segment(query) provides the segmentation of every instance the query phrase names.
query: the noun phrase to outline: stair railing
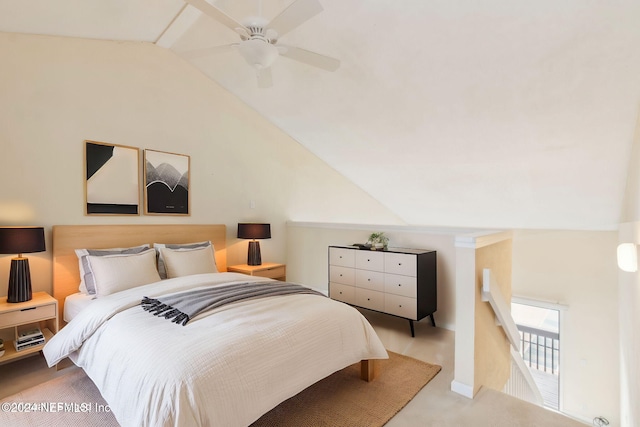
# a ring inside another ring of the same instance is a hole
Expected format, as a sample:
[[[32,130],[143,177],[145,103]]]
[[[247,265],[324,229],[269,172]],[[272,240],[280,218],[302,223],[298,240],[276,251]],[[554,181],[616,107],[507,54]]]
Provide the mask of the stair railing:
[[[542,406],[543,404],[543,398],[533,378],[520,353],[520,334],[511,314],[510,306],[505,300],[501,293],[495,280],[492,276],[490,269],[483,269],[482,300],[488,302],[492,308],[495,314],[497,324],[502,327],[511,345],[511,375],[503,390],[505,393],[529,402]]]

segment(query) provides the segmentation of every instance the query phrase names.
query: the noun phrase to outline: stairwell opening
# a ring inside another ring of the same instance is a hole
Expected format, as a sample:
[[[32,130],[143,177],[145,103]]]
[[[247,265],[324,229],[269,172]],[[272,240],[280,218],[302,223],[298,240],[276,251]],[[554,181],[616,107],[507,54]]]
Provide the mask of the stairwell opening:
[[[545,407],[558,411],[560,410],[560,381],[561,357],[560,330],[561,312],[560,305],[556,308],[551,304],[527,300],[514,299],[511,304],[511,313],[520,333],[521,345],[521,354],[531,373],[543,397]]]

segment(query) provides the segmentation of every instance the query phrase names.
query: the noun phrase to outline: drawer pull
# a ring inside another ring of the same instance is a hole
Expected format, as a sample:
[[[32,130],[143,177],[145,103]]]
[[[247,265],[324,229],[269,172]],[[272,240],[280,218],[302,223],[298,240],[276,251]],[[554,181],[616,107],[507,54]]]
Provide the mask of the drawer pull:
[[[399,305],[399,308],[402,308],[402,305]]]
[[[370,262],[370,259],[367,259],[367,262]]]
[[[403,263],[398,263],[399,266],[403,265],[401,264]]]
[[[339,294],[342,295],[342,291],[340,291]]]
[[[344,257],[340,256],[338,257],[341,259]]]
[[[403,286],[401,285],[403,284],[398,284],[399,287]]]
[[[367,298],[368,301],[370,301],[370,298]]]
[[[371,279],[367,279],[369,283],[371,280]]]
[[[34,310],[38,307],[28,307],[30,308],[26,308],[19,310],[23,312],[25,311]]]
[[[340,277],[343,277],[343,274],[339,274]]]

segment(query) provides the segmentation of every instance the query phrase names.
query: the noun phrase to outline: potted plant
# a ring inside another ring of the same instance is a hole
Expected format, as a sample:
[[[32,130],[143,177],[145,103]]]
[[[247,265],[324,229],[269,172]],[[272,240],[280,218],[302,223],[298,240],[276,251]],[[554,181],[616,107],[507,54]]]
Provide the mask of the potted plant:
[[[369,237],[368,241],[371,245],[371,250],[382,249],[387,249],[388,245],[389,239],[388,237],[384,235],[384,232],[373,232]]]

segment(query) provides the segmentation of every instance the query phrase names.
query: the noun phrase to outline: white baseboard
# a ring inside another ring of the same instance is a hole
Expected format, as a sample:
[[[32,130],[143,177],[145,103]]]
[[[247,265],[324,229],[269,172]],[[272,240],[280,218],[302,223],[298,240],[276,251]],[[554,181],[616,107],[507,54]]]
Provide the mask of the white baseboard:
[[[472,386],[453,380],[451,384],[451,390],[465,397],[472,399],[474,395]]]

